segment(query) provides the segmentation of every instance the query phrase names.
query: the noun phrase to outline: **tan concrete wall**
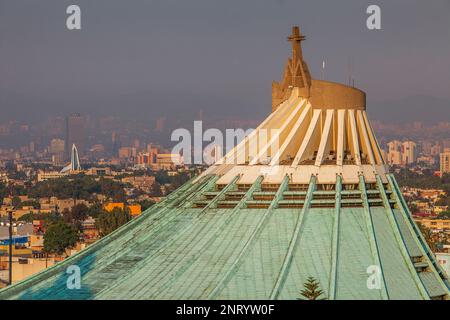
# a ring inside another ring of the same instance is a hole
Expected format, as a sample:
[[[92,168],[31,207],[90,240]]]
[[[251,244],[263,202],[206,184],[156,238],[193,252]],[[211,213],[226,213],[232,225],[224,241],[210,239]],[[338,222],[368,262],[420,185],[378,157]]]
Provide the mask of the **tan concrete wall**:
[[[358,89],[341,84],[327,81],[317,80],[312,80],[311,92],[311,96],[309,99],[314,109],[353,109],[366,110],[366,94],[362,91]]]
[[[49,267],[54,265],[53,259],[48,259],[47,262],[43,259],[29,259],[27,264],[19,264],[18,261],[14,261],[13,266],[13,280],[12,278],[13,283],[20,281],[29,277]]]

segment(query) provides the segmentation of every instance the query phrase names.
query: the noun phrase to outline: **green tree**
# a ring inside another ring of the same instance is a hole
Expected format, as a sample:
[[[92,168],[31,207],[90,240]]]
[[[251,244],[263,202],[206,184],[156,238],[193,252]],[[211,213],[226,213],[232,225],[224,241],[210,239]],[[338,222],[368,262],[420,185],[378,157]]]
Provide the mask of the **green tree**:
[[[450,211],[446,211],[439,213],[437,217],[435,218],[440,219],[449,220],[450,218]]]
[[[421,223],[417,223],[422,234],[427,243],[430,248],[432,252],[436,252],[437,250],[436,244],[433,238],[433,233],[430,229],[426,227],[422,224]]]
[[[132,219],[129,211],[127,208],[125,211],[119,208],[115,208],[110,212],[103,212],[97,217],[96,222],[96,226],[99,231],[100,236],[105,236],[112,232]]]
[[[419,210],[416,204],[415,204],[408,202],[408,206],[411,213],[413,214],[418,212]]]
[[[20,198],[16,196],[14,197],[13,197],[12,201],[12,205],[16,208],[20,206],[21,202]]]
[[[88,210],[87,215],[95,219],[96,218],[97,218],[99,214],[103,212],[103,207],[101,203],[97,202],[96,202],[88,208]]]
[[[126,195],[124,190],[125,184],[120,183],[112,180],[110,179],[106,179],[102,177],[99,181],[101,190],[100,193],[110,198],[115,202],[125,202],[126,198]]]
[[[163,195],[161,189],[161,185],[157,182],[155,181],[151,187],[150,190],[150,195],[158,197]]]
[[[72,176],[53,179],[36,183],[28,192],[29,197],[39,198],[55,196],[61,199],[70,199],[68,198],[91,200],[95,199],[95,194],[103,194],[113,199],[118,202],[123,202],[125,198],[125,192],[123,189],[125,185],[119,182],[109,179],[103,177],[97,180],[93,177],[82,174]]]
[[[62,216],[56,213],[34,213],[34,214],[30,212],[23,215],[19,218],[18,217],[18,221],[32,222],[34,220],[44,220],[46,226],[48,226],[53,223],[62,222],[63,220]]]
[[[8,193],[8,189],[6,184],[2,182],[0,182],[0,200],[3,200],[4,197],[7,197]]]
[[[34,208],[35,209],[40,209],[40,205],[39,201],[35,200],[28,200],[23,202],[22,202],[17,206],[20,208],[22,208],[26,206],[30,206]]]
[[[161,170],[153,174],[154,175],[157,183],[161,184],[159,185],[164,185],[168,184],[172,185],[175,190],[177,188],[186,182],[190,179],[189,173],[185,172],[179,173],[175,175],[171,176],[168,175],[167,171],[163,170]]]
[[[442,196],[438,199],[440,200],[437,200],[435,204],[439,206],[448,206],[450,209],[450,197],[447,193],[445,196]]]
[[[146,210],[155,204],[155,202],[151,200],[144,200],[137,203],[141,205],[141,208],[142,212]]]
[[[35,219],[35,215],[32,213],[27,213],[23,215],[18,218],[18,221],[28,222],[32,222],[34,220],[38,220],[36,219]]]
[[[87,218],[89,210],[89,209],[85,204],[81,203],[74,206],[72,208],[69,215],[72,222],[79,222],[83,221]]]
[[[304,288],[301,292],[301,295],[307,300],[324,300],[322,299],[318,299],[323,293],[317,280],[313,277],[308,277],[307,281],[304,284]]]
[[[44,252],[48,254],[52,254],[63,255],[66,249],[74,247],[76,245],[78,238],[78,234],[75,229],[71,226],[63,222],[58,222],[50,225],[47,229],[44,235]]]

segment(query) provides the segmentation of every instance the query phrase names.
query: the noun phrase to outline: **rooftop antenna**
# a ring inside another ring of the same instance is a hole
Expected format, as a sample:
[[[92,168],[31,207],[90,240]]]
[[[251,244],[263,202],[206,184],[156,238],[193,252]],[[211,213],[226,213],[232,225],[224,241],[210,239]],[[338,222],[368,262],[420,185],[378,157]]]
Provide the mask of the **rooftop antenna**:
[[[325,69],[326,63],[325,65],[325,60],[324,58],[322,62],[321,73],[321,80],[324,80],[325,78],[324,73],[325,75]]]
[[[354,73],[353,75],[354,69],[354,64],[353,57],[351,56],[349,56],[348,61],[348,85],[354,87]]]

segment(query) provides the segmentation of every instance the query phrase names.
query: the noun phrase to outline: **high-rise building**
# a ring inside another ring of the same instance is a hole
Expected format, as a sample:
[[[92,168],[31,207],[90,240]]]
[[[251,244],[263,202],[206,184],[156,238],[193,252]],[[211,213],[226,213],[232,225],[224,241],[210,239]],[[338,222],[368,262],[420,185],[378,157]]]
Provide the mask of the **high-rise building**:
[[[138,139],[134,139],[133,142],[133,147],[137,149],[138,151],[140,148],[140,140]]]
[[[399,141],[395,140],[388,143],[388,151],[387,155],[388,163],[391,165],[401,165],[402,161],[402,156],[401,151],[402,143]]]
[[[431,151],[431,155],[434,156],[438,156],[441,152],[441,147],[439,143],[436,143],[433,147],[432,145]]]
[[[155,146],[150,143],[148,143],[146,148],[147,152],[149,155],[149,163],[153,164],[156,163],[157,156],[159,152],[158,149],[159,148]]]
[[[118,156],[118,153],[121,146],[120,145],[120,138],[118,134],[116,132],[112,132],[111,137],[111,152],[113,156]]]
[[[50,143],[49,149],[49,153],[54,154],[64,153],[65,149],[65,141],[61,139],[52,139]]]
[[[130,160],[134,159],[137,155],[137,151],[136,148],[132,147],[121,147],[118,152],[118,157],[121,159],[125,159]]]
[[[65,161],[65,141],[61,139],[52,139],[50,143],[49,150],[49,152],[52,156],[52,163],[55,165],[63,165]]]
[[[149,153],[139,153],[136,157],[135,163],[138,165],[144,166],[148,166],[151,162]]]
[[[29,144],[29,149],[31,153],[34,153],[36,150],[36,145],[34,141],[31,141]]]
[[[426,141],[421,141],[421,153],[424,155],[431,155],[431,150],[433,145],[432,142],[428,141],[424,140]]]
[[[288,60],[282,82],[273,84],[272,111],[259,127],[228,153],[198,177],[189,181],[161,202],[147,210],[140,219],[133,220],[92,246],[30,279],[0,291],[0,299],[190,299],[256,300],[298,299],[304,283],[313,277],[323,292],[319,298],[331,300],[385,300],[448,299],[450,295],[448,280],[413,219],[394,176],[384,162],[366,112],[366,94],[357,88],[323,80],[312,79],[302,55],[301,43],[305,38],[295,26],[289,40],[292,44],[292,57]],[[72,276],[66,269],[74,265],[81,266],[82,290],[73,290],[66,285]],[[265,143],[255,143],[255,139],[276,129],[276,133]],[[279,139],[279,148],[273,148],[275,139]]]
[[[417,154],[416,153],[416,143],[412,141],[404,141],[402,144],[402,164],[407,165],[415,163],[416,161]]]
[[[64,156],[64,152],[60,153],[57,153],[52,155],[52,164],[56,166],[59,166],[64,165],[65,161]]]
[[[72,151],[72,146],[75,145],[78,151],[79,156],[83,156],[85,152],[86,131],[85,118],[78,113],[70,114],[66,119],[66,131],[65,148],[66,158],[69,159]]]
[[[416,162],[416,143],[412,141],[406,141],[402,142],[397,140],[395,140],[388,143],[388,150],[387,157],[389,165],[408,165]]]
[[[445,149],[443,153],[440,154],[440,169],[441,175],[448,173],[450,173],[450,149]]]

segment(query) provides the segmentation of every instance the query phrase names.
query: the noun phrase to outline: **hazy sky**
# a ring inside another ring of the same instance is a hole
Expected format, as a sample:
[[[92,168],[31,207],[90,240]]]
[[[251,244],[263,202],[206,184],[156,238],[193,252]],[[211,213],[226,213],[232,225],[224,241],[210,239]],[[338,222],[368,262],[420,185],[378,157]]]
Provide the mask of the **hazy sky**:
[[[385,1],[345,0],[280,0],[276,1],[250,0],[94,0],[79,1],[45,0],[0,0],[0,117],[25,119],[47,115],[51,113],[63,115],[76,111],[87,113],[144,117],[172,116],[193,119],[201,108],[205,117],[259,119],[270,112],[271,81],[280,79],[290,48],[286,38],[293,24],[298,24],[308,39],[303,44],[305,57],[314,76],[319,77],[322,58],[326,60],[326,79],[346,83],[350,65],[356,78],[356,85],[368,93],[369,109],[379,101],[401,99],[416,95],[427,95],[450,101],[450,0],[389,0]],[[366,27],[366,9],[369,4],[379,4],[382,10],[382,31],[369,31]],[[66,7],[71,4],[80,5],[82,12],[82,31],[66,30]]]

